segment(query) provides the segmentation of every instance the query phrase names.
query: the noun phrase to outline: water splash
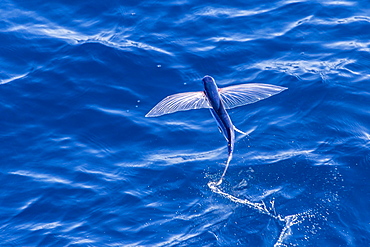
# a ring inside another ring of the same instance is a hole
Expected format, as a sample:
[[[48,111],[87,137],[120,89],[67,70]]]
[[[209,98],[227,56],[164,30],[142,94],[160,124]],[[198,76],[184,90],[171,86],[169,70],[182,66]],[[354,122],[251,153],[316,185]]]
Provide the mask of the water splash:
[[[270,207],[267,206],[263,200],[261,203],[256,202],[252,202],[246,199],[243,199],[236,197],[221,190],[219,186],[222,182],[222,180],[226,172],[228,165],[230,161],[228,158],[227,165],[221,178],[218,182],[209,182],[208,185],[212,192],[216,193],[236,203],[244,204],[253,209],[257,210],[258,212],[269,216],[281,223],[283,227],[275,244],[274,243],[274,247],[285,246],[284,241],[288,236],[292,235],[291,226],[302,223],[306,218],[311,216],[309,211],[307,212],[284,216],[276,213],[275,206],[275,200],[270,201]]]

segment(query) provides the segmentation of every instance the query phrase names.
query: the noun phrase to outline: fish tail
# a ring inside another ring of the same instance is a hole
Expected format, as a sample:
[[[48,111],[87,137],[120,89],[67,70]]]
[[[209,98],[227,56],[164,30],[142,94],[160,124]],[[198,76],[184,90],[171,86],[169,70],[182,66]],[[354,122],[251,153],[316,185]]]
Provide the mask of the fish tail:
[[[221,177],[217,183],[216,182],[216,186],[220,185],[221,184],[226,173],[228,169],[230,163],[232,159],[233,154],[233,150],[230,144],[229,147],[229,151],[228,158],[226,163],[225,168]]]
[[[229,157],[231,155],[232,156],[233,155],[234,147],[232,140],[230,143],[230,140],[227,144],[227,150],[229,153]]]

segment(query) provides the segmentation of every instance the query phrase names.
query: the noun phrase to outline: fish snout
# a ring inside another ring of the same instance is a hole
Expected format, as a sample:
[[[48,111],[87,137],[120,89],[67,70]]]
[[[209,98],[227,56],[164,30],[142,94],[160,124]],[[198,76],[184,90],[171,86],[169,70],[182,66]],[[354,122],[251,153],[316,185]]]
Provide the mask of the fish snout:
[[[214,77],[213,79],[211,76],[205,75],[207,76],[204,76],[202,80],[204,84],[215,83]]]

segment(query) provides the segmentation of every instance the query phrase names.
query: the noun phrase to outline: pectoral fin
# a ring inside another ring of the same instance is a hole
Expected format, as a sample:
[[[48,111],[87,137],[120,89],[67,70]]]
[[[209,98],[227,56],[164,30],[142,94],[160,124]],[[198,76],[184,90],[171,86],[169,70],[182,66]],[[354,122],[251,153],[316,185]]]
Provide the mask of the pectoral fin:
[[[279,86],[267,84],[253,83],[243,84],[232,86],[227,87],[219,89],[220,95],[226,109],[229,109],[240,106],[253,103],[262,100],[279,93],[287,89],[287,88]]]
[[[146,117],[155,117],[179,111],[184,111],[193,109],[210,108],[206,95],[201,91],[197,92],[193,92],[181,93],[168,96],[161,101],[155,106],[151,109],[149,113],[144,116]]]

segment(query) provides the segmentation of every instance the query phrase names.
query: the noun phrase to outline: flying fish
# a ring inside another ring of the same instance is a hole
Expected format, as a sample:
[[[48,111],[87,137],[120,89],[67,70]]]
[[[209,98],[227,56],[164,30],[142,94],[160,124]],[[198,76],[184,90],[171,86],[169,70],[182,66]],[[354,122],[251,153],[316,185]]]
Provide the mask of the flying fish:
[[[216,185],[221,184],[233,155],[235,139],[235,131],[236,131],[242,134],[247,134],[238,129],[234,126],[226,109],[230,109],[259,101],[279,93],[287,89],[288,88],[269,84],[254,83],[242,84],[220,88],[219,89],[214,79],[210,76],[205,76],[202,80],[205,91],[179,93],[168,96],[161,101],[150,110],[144,117],[155,117],[180,111],[184,111],[194,109],[208,108],[216,121],[219,129],[227,141],[228,157],[224,171],[220,179]]]

